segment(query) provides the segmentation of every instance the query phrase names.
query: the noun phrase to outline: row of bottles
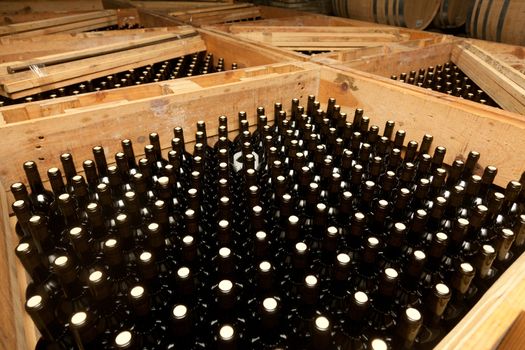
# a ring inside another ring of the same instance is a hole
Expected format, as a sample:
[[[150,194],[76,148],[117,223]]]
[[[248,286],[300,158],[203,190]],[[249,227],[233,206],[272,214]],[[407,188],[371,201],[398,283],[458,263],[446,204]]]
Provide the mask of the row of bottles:
[[[128,23],[125,23],[118,25],[119,24],[99,28],[88,31],[91,32],[104,31],[121,30],[140,29],[144,28],[145,27],[138,23],[132,23],[134,24]]]
[[[224,71],[229,68],[225,66],[223,58],[217,58],[217,64],[215,64],[214,54],[203,51],[195,54],[178,57],[165,61],[144,66],[76,84],[75,84],[17,99],[11,99],[0,95],[0,107],[4,106],[50,99],[67,96],[74,96],[85,93],[101,91],[123,87],[138,85],[206,74]],[[237,69],[237,63],[233,62],[231,66],[232,70]]]
[[[456,65],[450,61],[446,63],[419,69],[419,71],[412,71],[408,74],[405,72],[400,74],[398,78],[397,74],[391,76],[391,80],[398,80],[405,83],[433,90],[488,105],[498,107],[498,105],[473,81]]]
[[[218,140],[210,145],[205,122],[198,122],[193,149],[186,149],[182,127],[174,127],[170,150],[162,150],[159,133],[152,133],[138,161],[131,139],[121,140],[122,149],[109,160],[102,146],[93,146],[93,158],[82,162],[83,176],[70,153],[60,155],[61,167],[47,169],[50,189],[45,188],[35,161],[23,163],[29,189],[20,181],[11,185],[20,242],[15,251],[32,280],[26,291],[26,309],[42,334],[39,349],[130,349],[376,349],[431,348],[453,327],[525,248],[525,175],[503,188],[494,185],[497,167],[479,167],[480,153],[473,151],[449,165],[444,164],[446,148],[440,145],[431,150],[433,136],[424,134],[421,142],[407,140],[406,131],[396,130],[394,121],[387,122],[382,132],[359,108],[351,119],[331,97],[324,110],[312,94],[303,106],[295,98],[288,113],[280,102],[274,105],[272,122],[263,106],[256,109],[257,128],[251,133],[247,113],[239,111],[237,136],[230,138],[228,117],[219,116]]]

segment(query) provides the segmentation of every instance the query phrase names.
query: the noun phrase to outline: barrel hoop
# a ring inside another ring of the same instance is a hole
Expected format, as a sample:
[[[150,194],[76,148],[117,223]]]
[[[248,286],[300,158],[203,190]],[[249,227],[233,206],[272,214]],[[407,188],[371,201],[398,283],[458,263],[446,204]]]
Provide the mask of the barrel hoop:
[[[406,23],[404,17],[404,0],[399,0],[398,5],[398,18],[399,26],[404,27],[406,26]]]
[[[449,0],[443,0],[442,3],[442,8],[440,12],[440,18],[441,24],[446,26],[451,24],[449,23],[448,16]]]
[[[478,38],[478,22],[481,6],[481,0],[478,0],[476,6],[477,6],[474,11],[475,11],[474,17],[472,23],[472,34],[471,32],[472,37],[477,38]]]
[[[372,6],[373,18],[375,23],[378,23],[377,12],[377,1],[379,0],[372,0]]]
[[[384,13],[384,17],[386,21],[386,24],[391,25],[390,20],[388,14],[388,5],[390,1],[388,0],[383,0],[384,5],[383,9]],[[382,23],[384,23],[383,21]]]
[[[501,9],[500,15],[498,20],[496,37],[496,41],[501,42],[501,36],[503,27],[508,9],[509,8],[510,0],[504,0],[504,2]]]
[[[486,11],[484,15],[484,19],[483,20],[481,37],[482,39],[486,39],[487,37],[486,33],[487,31],[487,26],[490,12],[493,4],[493,0],[488,0],[488,3]]]
[[[397,6],[398,0],[393,0],[393,7],[392,5],[393,11],[393,15],[394,25],[397,26],[401,26],[399,25],[398,16],[398,8]]]

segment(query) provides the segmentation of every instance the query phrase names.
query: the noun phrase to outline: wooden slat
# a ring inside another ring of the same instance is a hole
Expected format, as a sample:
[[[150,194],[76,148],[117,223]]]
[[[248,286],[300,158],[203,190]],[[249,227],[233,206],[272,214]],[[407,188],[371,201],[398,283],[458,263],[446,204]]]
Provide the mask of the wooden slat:
[[[244,8],[236,9],[224,11],[217,10],[217,11],[201,13],[189,14],[184,14],[177,16],[173,16],[178,20],[182,21],[189,24],[198,25],[219,23],[223,23],[238,20],[255,18],[260,16],[260,13],[257,7],[248,7]]]
[[[517,349],[525,343],[525,311],[522,310],[517,317],[506,334],[504,336],[502,340],[497,347],[498,350],[513,349]]]
[[[467,41],[488,52],[492,55],[496,57],[500,60],[506,63],[510,66],[519,71],[523,74],[525,74],[525,47],[505,44],[493,42],[482,40],[468,39]]]
[[[236,36],[252,40],[275,44],[295,42],[313,42],[317,43],[328,42],[335,42],[339,43],[350,42],[372,42],[376,41],[381,42],[394,42],[408,39],[408,36],[385,33],[364,33],[326,32],[309,32],[305,30],[301,32],[247,32],[235,34]]]
[[[206,50],[206,47],[202,39],[198,37],[193,38],[178,40],[131,50],[125,52],[109,54],[98,57],[51,66],[45,68],[46,76],[41,77],[37,77],[31,72],[22,72],[5,76],[0,79],[3,91],[10,96],[26,96],[32,93],[26,93],[32,89],[44,86],[52,85],[53,88],[64,86],[70,83],[72,79],[78,79],[85,80],[86,75],[93,77],[99,74],[96,72],[103,72],[100,76],[106,75],[109,72],[117,72],[128,69],[127,67],[138,67],[149,61],[153,63],[159,61],[188,54]]]
[[[417,49],[399,48],[396,52],[382,53],[374,56],[364,55],[358,58],[348,59],[344,61],[345,65],[352,68],[386,77],[389,77],[394,74],[397,75],[403,72],[408,73],[413,70],[417,70],[424,67],[434,66],[438,64],[443,64],[451,60],[451,52],[455,44],[451,43],[445,43]]]
[[[0,27],[0,35],[6,35],[18,33],[57,26],[68,24],[111,16],[116,16],[116,12],[113,10],[107,10],[103,11],[99,11],[52,18],[40,20],[21,23],[5,25]]]
[[[525,114],[525,79],[521,73],[491,55],[487,52],[474,46],[465,43],[455,47],[452,51],[452,59],[457,66],[463,71],[495,101],[504,109],[522,114]]]
[[[24,302],[25,286],[27,282],[24,272],[17,260],[14,253],[14,249],[17,243],[17,239],[11,227],[11,223],[8,216],[10,206],[6,195],[5,188],[0,181],[0,253],[4,261],[0,268],[0,277],[2,281],[0,285],[0,325],[0,348],[5,349],[27,349],[36,344],[36,335],[34,331],[34,327],[25,315],[25,311],[23,305]]]
[[[8,36],[15,38],[28,37],[51,34],[56,33],[66,32],[73,33],[92,30],[104,27],[115,25],[118,23],[118,18],[112,15],[108,16],[84,21],[50,27],[17,33],[11,34]]]
[[[217,5],[210,7],[200,8],[184,11],[180,11],[170,12],[169,15],[174,17],[186,15],[200,15],[212,13],[214,14],[218,11],[226,11],[243,9],[248,8],[254,8],[253,4],[244,3],[246,4],[237,4],[231,5],[223,4]]]
[[[103,1],[102,0],[84,0],[80,1],[62,0],[33,0],[29,1],[23,0],[13,0],[9,1],[3,0],[0,3],[0,13],[22,13],[31,12],[29,13],[50,11],[54,12],[75,11],[85,11],[104,10]]]
[[[172,92],[164,83],[155,83],[129,87],[121,89],[114,89],[101,92],[96,92],[47,100],[8,106],[2,108],[1,112],[7,123],[14,123],[29,119],[34,119],[62,114],[67,110],[75,108],[82,108],[119,100],[134,100],[163,95]]]
[[[161,10],[163,11],[174,12],[194,9],[201,8],[206,8],[215,7],[220,4],[225,4],[229,2],[211,1],[130,1],[130,4],[137,8],[155,10]]]
[[[62,53],[77,50],[82,50],[94,47],[136,40],[168,33],[177,34],[182,34],[192,29],[189,25],[174,27],[165,27],[111,31],[105,31],[82,33],[63,33],[46,35],[45,39],[41,36],[19,38],[5,37],[0,38],[0,63],[15,61],[26,60],[52,54]]]
[[[285,25],[275,26],[246,25],[240,24],[233,24],[229,26],[229,32],[232,33],[258,32],[267,33],[277,32],[282,33],[289,32],[293,33],[297,32],[320,33],[353,33],[357,34],[374,33],[380,33],[399,34],[401,33],[399,28],[387,27],[364,27],[342,26],[289,26]]]
[[[109,44],[88,48],[81,50],[76,50],[68,52],[44,56],[29,61],[19,62],[10,62],[4,65],[0,65],[0,74],[3,74],[2,66],[6,67],[8,72],[25,69],[30,65],[34,65],[38,64],[47,66],[61,62],[76,60],[91,56],[98,56],[109,53],[133,48],[140,45],[148,45],[159,41],[171,39],[176,39],[181,36],[193,34],[197,34],[194,30],[188,29],[184,32],[174,34],[168,33],[149,36],[128,41]]]

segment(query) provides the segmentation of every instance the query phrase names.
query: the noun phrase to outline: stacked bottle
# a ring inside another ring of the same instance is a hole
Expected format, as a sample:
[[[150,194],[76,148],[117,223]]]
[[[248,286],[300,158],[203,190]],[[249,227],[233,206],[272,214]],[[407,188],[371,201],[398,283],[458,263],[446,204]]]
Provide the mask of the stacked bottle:
[[[446,63],[419,69],[419,71],[411,71],[407,75],[406,71],[398,75],[392,75],[391,79],[400,81],[409,84],[444,93],[469,100],[496,107],[500,107],[489,96],[456,65],[450,61]]]
[[[359,108],[351,120],[331,98],[324,110],[312,95],[304,106],[295,98],[288,114],[279,102],[274,106],[272,123],[263,107],[256,109],[257,128],[251,133],[246,112],[239,112],[237,136],[231,140],[227,116],[219,117],[218,140],[211,146],[205,122],[198,122],[194,146],[187,150],[182,127],[175,127],[170,150],[163,153],[158,133],[151,133],[142,158],[137,161],[131,140],[122,140],[122,149],[109,162],[102,147],[93,147],[93,160],[83,161],[84,175],[79,175],[72,154],[60,155],[61,167],[47,170],[51,190],[45,189],[35,162],[24,163],[30,191],[21,182],[11,185],[20,242],[15,251],[32,280],[26,290],[26,308],[42,335],[38,348],[125,349],[378,349],[431,348],[446,334],[525,248],[524,174],[519,181],[511,181],[505,189],[493,185],[497,170],[493,165],[482,169],[478,163],[480,154],[472,150],[465,160],[456,159],[449,167],[443,163],[447,148],[438,145],[431,151],[432,136],[426,134],[420,143],[406,140],[406,133],[389,120],[382,133]]]

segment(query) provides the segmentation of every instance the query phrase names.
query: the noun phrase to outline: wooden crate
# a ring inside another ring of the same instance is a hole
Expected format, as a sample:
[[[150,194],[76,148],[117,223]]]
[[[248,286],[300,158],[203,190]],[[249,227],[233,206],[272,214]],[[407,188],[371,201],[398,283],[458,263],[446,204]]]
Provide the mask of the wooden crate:
[[[306,13],[301,11],[275,7],[265,6],[255,6],[249,3],[238,3],[240,4],[224,5],[208,8],[201,8],[172,12],[168,13],[171,17],[180,22],[196,26],[200,26],[224,23],[237,22],[251,22],[274,18],[280,18],[303,15]]]
[[[235,1],[231,0],[217,1],[216,0],[202,1],[139,1],[134,0],[128,1],[130,6],[138,8],[150,10],[167,12],[178,11],[182,11],[203,8],[208,8],[223,5],[231,4]]]
[[[243,68],[265,64],[288,61],[288,57],[279,55],[271,50],[267,50],[231,39],[205,30],[198,30],[199,37],[203,44],[203,48],[214,54],[215,61],[222,57],[228,70],[235,61],[239,68]],[[55,100],[45,100],[27,104],[19,104],[6,107],[2,113],[5,123],[37,118],[50,115],[57,112]],[[106,44],[111,43],[115,32],[91,33],[75,34],[74,39],[81,35],[84,40],[78,40],[76,44],[72,44],[70,34],[53,35],[54,41],[52,49],[59,53],[62,49],[69,50],[73,46],[78,49],[90,48],[101,42]],[[69,97],[60,111],[77,107],[85,107],[92,104],[99,104],[124,99],[133,98],[126,89],[122,96],[119,89],[114,89],[95,94],[89,94]],[[21,56],[26,58],[34,54],[38,55],[50,49],[48,44],[40,45],[31,41],[29,45],[33,51],[26,52],[19,41],[27,39],[16,39],[11,47],[22,47],[21,51],[9,53],[5,49],[6,56],[0,55],[0,68],[3,57]],[[181,27],[152,28],[127,31],[120,31],[118,44],[122,39],[122,32],[126,32],[123,39],[132,40],[136,35],[152,33],[169,33],[173,31],[178,32],[192,27]],[[170,85],[172,89],[177,87],[179,80],[159,82],[158,86]],[[78,77],[77,82],[83,82],[92,75]],[[151,61],[158,62],[158,58]],[[112,73],[103,73],[104,76]],[[168,51],[168,56],[172,55]]]
[[[349,51],[320,55],[312,58],[312,61],[329,65],[344,70],[358,70],[376,75],[380,79],[384,80],[393,75],[398,75],[403,72],[408,73],[413,70],[417,71],[421,68],[425,68],[452,61],[479,86],[496,102],[504,109],[525,115],[525,61],[520,57],[525,52],[525,48],[515,46],[485,42],[476,40],[466,40],[458,38],[452,38],[440,43],[431,42],[427,45],[402,48],[402,44],[390,45],[382,50],[353,52]],[[392,84],[397,84],[411,90],[421,88],[395,81],[390,80]],[[454,98],[459,104],[466,100]],[[446,94],[438,94],[444,97]]]
[[[313,52],[323,52],[365,50],[365,52],[376,49],[380,50],[385,47],[392,47],[397,50],[413,47],[419,47],[450,40],[450,36],[408,29],[322,15],[302,15],[296,16],[240,23],[207,25],[204,28],[252,42],[257,42],[263,45],[278,48],[280,52],[298,60],[310,60],[310,55],[302,52],[308,51]]]
[[[345,71],[304,62],[289,62],[249,68],[236,71],[183,79],[178,89],[162,89],[159,83],[137,89],[127,88],[134,97],[125,103],[102,104],[33,119],[8,123],[0,126],[0,159],[4,165],[0,173],[1,236],[0,252],[7,263],[0,265],[0,311],[0,349],[30,349],[36,339],[34,329],[23,308],[26,277],[14,254],[16,239],[13,229],[13,219],[8,217],[11,200],[6,191],[12,181],[23,180],[22,162],[29,159],[36,160],[41,171],[59,163],[59,155],[64,152],[72,152],[79,166],[83,159],[90,158],[92,145],[102,145],[110,155],[120,149],[120,138],[131,138],[138,154],[147,141],[147,132],[158,131],[163,148],[169,148],[173,126],[183,125],[187,142],[193,142],[196,120],[206,120],[210,136],[214,136],[219,115],[230,115],[229,126],[234,133],[236,128],[235,116],[239,110],[247,110],[253,124],[256,106],[263,105],[270,111],[274,102],[280,101],[288,108],[291,98],[298,97],[304,103],[308,94],[315,94],[321,102],[335,96],[343,111],[351,115],[356,107],[363,108],[373,123],[382,127],[387,120],[396,120],[396,128],[406,130],[408,139],[420,140],[425,132],[434,135],[433,147],[444,144],[447,148],[446,162],[465,156],[471,149],[481,152],[480,166],[495,165],[499,169],[496,183],[502,185],[520,176],[525,162],[525,152],[515,152],[525,147],[525,122],[520,115],[472,103],[459,104],[450,99],[430,96],[423,91],[406,89],[402,86],[377,79],[372,74],[356,71]],[[443,348],[454,348],[458,341],[462,342],[462,348],[493,348],[525,302],[520,296],[525,286],[525,255],[513,266],[455,329],[439,346]],[[492,324],[487,322],[497,318],[498,323],[494,331],[488,332]],[[468,335],[468,343],[464,342],[462,335]]]

